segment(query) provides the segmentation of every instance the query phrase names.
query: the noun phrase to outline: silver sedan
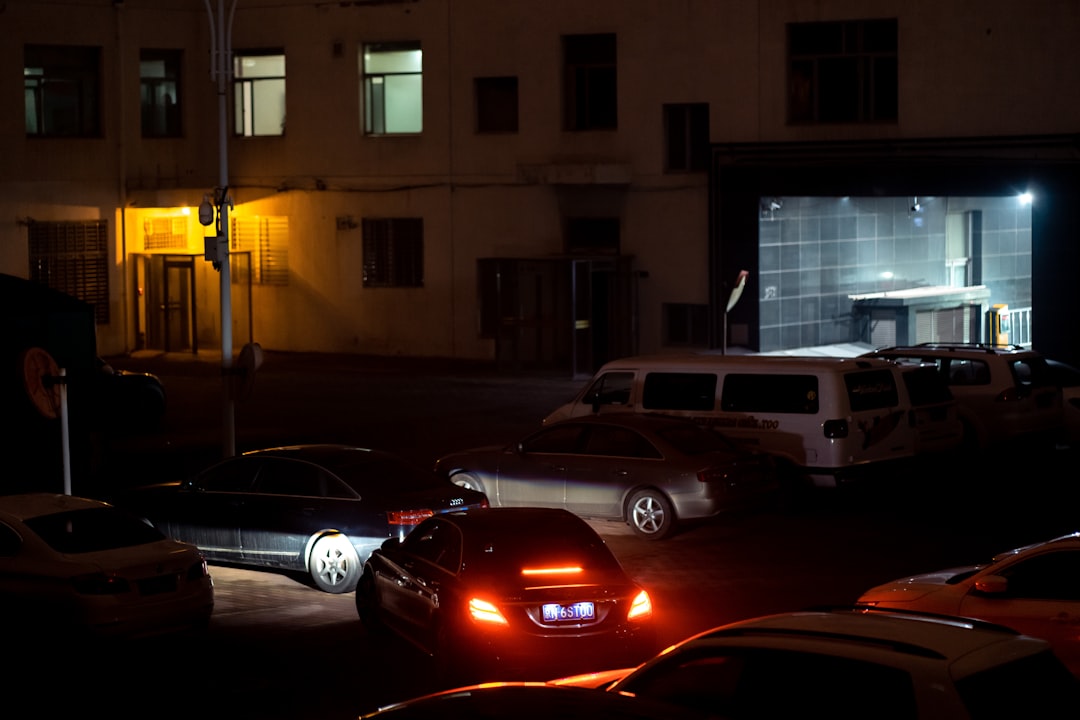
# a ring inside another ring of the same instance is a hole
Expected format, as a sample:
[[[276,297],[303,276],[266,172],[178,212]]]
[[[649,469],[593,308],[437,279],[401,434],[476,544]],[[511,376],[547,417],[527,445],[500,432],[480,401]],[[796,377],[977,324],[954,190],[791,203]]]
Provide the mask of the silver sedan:
[[[662,416],[625,413],[581,417],[549,425],[511,445],[479,448],[446,455],[436,462],[436,472],[459,485],[486,493],[493,507],[529,506],[564,508],[583,517],[626,521],[640,537],[658,540],[669,536],[682,521],[711,517],[732,510],[756,506],[776,495],[778,487],[775,465],[770,456],[737,445],[719,433],[685,420]]]

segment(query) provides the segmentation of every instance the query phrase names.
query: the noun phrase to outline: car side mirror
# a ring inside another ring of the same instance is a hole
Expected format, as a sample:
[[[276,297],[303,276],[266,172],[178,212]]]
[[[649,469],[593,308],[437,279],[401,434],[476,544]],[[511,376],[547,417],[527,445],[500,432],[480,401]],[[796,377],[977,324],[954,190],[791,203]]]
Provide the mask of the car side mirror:
[[[989,595],[1004,595],[1008,590],[1008,579],[999,575],[990,575],[975,582],[975,591]]]
[[[401,543],[399,539],[395,537],[385,539],[381,545],[381,549],[385,551],[391,551],[399,547]]]

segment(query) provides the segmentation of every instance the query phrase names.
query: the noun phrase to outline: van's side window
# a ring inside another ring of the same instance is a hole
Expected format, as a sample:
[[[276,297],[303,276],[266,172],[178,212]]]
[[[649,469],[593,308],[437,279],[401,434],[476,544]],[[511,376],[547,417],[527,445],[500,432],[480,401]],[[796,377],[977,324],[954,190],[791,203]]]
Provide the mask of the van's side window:
[[[848,391],[850,407],[853,412],[880,409],[894,407],[899,404],[899,397],[893,373],[887,370],[870,370],[863,372],[849,373],[844,376]]]
[[[749,374],[729,373],[724,380],[721,407],[726,412],[816,414],[819,406],[818,379],[815,375]]]
[[[634,376],[634,372],[610,372],[602,375],[594,382],[583,398],[584,403],[596,406],[601,405],[629,405],[631,388]]]
[[[715,405],[717,377],[715,373],[666,373],[655,372],[647,374],[644,381],[642,403],[643,409],[658,410],[712,411]]]

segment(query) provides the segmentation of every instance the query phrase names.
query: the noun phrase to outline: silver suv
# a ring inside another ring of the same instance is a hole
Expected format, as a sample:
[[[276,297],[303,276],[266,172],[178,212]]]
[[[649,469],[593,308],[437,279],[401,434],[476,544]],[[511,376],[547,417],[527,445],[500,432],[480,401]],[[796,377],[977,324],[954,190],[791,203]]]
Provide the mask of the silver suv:
[[[1035,444],[1051,446],[1063,437],[1062,392],[1049,369],[1045,357],[1034,350],[1018,346],[997,346],[957,343],[926,343],[917,345],[883,348],[867,353],[863,357],[882,357],[905,363],[934,366],[938,369],[957,402],[967,444],[984,449],[1001,442],[1029,441]]]

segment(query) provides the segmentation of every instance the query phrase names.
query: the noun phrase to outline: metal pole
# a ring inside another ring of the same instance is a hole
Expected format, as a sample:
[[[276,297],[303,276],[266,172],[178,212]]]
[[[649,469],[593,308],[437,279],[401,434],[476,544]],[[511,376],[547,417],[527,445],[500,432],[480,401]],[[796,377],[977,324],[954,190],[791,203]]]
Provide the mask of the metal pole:
[[[228,195],[227,98],[232,69],[231,28],[237,0],[232,0],[227,23],[224,10],[224,0],[218,0],[216,24],[208,0],[204,0],[210,19],[212,44],[216,50],[212,58],[212,72],[216,74],[218,98],[219,140],[219,162],[218,235],[217,243],[220,277],[221,339],[221,365],[223,389],[223,456],[228,457],[235,455],[235,416],[233,395],[231,390],[233,357],[230,248],[228,211],[232,201]],[[213,31],[216,27],[216,39]]]

